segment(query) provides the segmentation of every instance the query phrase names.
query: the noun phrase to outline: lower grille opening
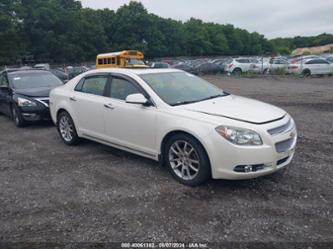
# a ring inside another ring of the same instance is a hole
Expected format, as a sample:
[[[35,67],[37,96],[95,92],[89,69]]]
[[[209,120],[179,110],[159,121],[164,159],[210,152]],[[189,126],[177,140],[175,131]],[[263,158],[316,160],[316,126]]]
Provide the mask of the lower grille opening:
[[[281,159],[277,161],[277,165],[283,164],[285,162],[289,159],[289,155],[288,157]]]
[[[277,152],[280,153],[287,152],[285,151],[289,150],[293,143],[295,138],[293,136],[292,138],[276,143],[275,146]]]

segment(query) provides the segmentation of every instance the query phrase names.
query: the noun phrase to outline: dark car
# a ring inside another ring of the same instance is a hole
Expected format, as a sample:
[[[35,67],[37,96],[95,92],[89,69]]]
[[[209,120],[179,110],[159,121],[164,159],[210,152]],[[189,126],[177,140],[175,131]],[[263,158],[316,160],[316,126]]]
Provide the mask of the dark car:
[[[69,79],[69,75],[67,74],[62,70],[57,68],[58,69],[50,69],[49,71],[52,73],[64,82],[67,82]]]
[[[197,65],[195,67],[196,74],[200,75],[207,74],[215,74],[223,72],[223,67],[220,66],[216,64],[208,62],[204,62]]]
[[[195,74],[196,72],[193,67],[193,66],[183,63],[180,63],[173,66],[173,68],[174,68],[185,71],[191,73]]]
[[[0,112],[13,118],[14,122],[17,127],[23,127],[28,122],[44,120],[50,119],[49,106],[49,94],[52,89],[63,84],[62,81],[50,72],[43,70],[6,70],[1,72],[0,73]]]

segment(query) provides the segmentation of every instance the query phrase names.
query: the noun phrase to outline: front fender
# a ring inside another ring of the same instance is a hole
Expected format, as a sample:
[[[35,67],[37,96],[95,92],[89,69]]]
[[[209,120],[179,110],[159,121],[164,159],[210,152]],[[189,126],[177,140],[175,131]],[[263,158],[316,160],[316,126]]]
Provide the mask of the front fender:
[[[207,152],[209,154],[208,150],[207,150],[209,143],[208,139],[210,134],[211,130],[214,130],[214,125],[210,123],[203,123],[202,121],[198,121],[194,119],[190,119],[186,117],[182,117],[180,116],[176,117],[167,115],[163,115],[158,121],[158,130],[156,138],[156,143],[158,147],[156,150],[160,155],[162,152],[163,142],[168,135],[173,132],[182,132],[187,133],[195,138],[200,142]]]
[[[77,116],[76,116],[74,111],[70,104],[65,100],[63,99],[58,102],[54,103],[52,100],[51,112],[51,116],[54,123],[56,124],[58,120],[57,119],[59,112],[59,111],[63,110],[69,113],[74,123],[75,127],[77,127],[76,125],[78,122]],[[78,132],[78,129],[77,130]]]

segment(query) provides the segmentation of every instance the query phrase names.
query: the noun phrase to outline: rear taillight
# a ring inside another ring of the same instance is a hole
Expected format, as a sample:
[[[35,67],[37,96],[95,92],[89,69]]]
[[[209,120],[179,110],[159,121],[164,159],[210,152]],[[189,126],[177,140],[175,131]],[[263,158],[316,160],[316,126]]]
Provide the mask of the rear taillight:
[[[233,67],[233,64],[231,64],[227,67],[229,68]]]

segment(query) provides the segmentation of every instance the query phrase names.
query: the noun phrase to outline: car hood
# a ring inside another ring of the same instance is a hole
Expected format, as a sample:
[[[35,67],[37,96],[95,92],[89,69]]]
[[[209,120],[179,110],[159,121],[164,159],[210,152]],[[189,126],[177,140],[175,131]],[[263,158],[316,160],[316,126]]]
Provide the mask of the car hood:
[[[21,89],[16,89],[13,91],[17,94],[19,94],[31,97],[49,97],[50,91],[56,87],[42,87],[44,88],[39,88]]]
[[[255,100],[233,95],[226,96],[208,100],[186,105],[178,106],[180,108],[190,111],[203,113],[208,115],[217,116],[223,117],[255,124],[261,124],[266,123],[283,118],[286,114],[286,112],[278,107]]]

